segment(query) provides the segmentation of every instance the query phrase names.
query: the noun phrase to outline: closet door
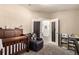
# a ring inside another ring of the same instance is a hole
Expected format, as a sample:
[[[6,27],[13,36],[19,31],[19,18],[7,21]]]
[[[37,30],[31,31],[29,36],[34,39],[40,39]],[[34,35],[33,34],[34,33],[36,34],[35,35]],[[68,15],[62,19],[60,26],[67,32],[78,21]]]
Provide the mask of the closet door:
[[[33,26],[33,33],[36,33],[37,37],[40,37],[40,21],[34,21]]]

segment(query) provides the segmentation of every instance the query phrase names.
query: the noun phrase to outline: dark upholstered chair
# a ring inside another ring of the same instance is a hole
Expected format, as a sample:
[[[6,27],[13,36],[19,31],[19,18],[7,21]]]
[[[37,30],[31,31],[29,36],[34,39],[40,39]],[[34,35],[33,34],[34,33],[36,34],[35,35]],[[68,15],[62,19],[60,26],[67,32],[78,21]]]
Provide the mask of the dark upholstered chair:
[[[27,34],[29,35],[30,39],[29,49],[33,51],[38,51],[43,48],[43,39],[39,37],[33,37],[32,39],[32,34],[31,33]]]
[[[38,38],[35,40],[31,40],[30,43],[30,49],[34,51],[39,51],[42,47],[43,49],[43,42],[42,38]]]

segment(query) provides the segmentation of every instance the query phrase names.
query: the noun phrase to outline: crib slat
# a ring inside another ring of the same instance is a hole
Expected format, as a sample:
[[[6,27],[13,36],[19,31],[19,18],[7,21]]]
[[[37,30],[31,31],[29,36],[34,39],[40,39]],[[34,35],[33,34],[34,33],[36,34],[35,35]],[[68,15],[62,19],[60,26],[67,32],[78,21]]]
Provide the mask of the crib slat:
[[[0,49],[0,54],[1,56],[1,52],[2,52]]]
[[[12,45],[12,56],[14,53],[14,45]]]
[[[15,55],[17,52],[17,44],[15,44]]]
[[[23,41],[23,49],[25,49],[25,41]]]
[[[24,42],[23,44],[23,50],[24,48]]]
[[[7,55],[7,46],[5,46],[5,55]]]
[[[22,41],[21,43],[21,51],[22,49]]]
[[[20,44],[18,42],[18,51],[20,51]]]
[[[8,45],[9,49],[9,56],[11,53],[11,47],[9,46]]]

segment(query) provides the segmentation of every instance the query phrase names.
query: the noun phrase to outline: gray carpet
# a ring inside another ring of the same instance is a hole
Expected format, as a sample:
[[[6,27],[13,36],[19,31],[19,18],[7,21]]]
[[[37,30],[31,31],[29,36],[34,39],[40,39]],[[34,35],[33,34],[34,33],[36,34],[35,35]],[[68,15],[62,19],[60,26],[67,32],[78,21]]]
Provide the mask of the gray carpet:
[[[61,48],[52,44],[48,44],[44,45],[44,46],[41,50],[37,52],[31,51],[23,53],[22,55],[73,55],[74,53],[74,52],[67,50],[63,48]]]

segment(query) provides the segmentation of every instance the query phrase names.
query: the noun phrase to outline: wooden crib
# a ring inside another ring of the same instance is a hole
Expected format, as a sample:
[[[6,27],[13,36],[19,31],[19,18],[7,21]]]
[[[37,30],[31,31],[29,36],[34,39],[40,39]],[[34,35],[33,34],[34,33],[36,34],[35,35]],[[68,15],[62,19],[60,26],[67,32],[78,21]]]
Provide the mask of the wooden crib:
[[[29,49],[27,48],[28,44],[28,39],[18,39],[16,40],[3,40],[3,49],[1,49],[1,55],[14,55],[19,54],[23,52],[25,52]],[[4,51],[3,52],[3,50],[4,50]]]
[[[28,49],[27,47],[28,47],[28,44],[29,44],[29,40],[28,40],[28,37],[26,35],[22,35],[22,36],[16,36],[16,37],[12,37],[12,38],[3,38],[2,41],[3,42],[3,49],[1,49],[1,51],[0,51],[0,55],[16,55],[16,54],[21,54],[22,52],[26,52]],[[23,31],[19,29],[7,29],[7,30],[6,29],[3,29],[3,30],[0,29],[0,35],[1,33],[3,31],[3,32],[8,31],[6,33],[9,33],[5,35],[8,35],[11,36],[11,34],[10,33],[16,33],[14,31],[16,31],[18,33]],[[13,35],[13,34],[12,34]],[[15,34],[14,34],[15,35]]]

